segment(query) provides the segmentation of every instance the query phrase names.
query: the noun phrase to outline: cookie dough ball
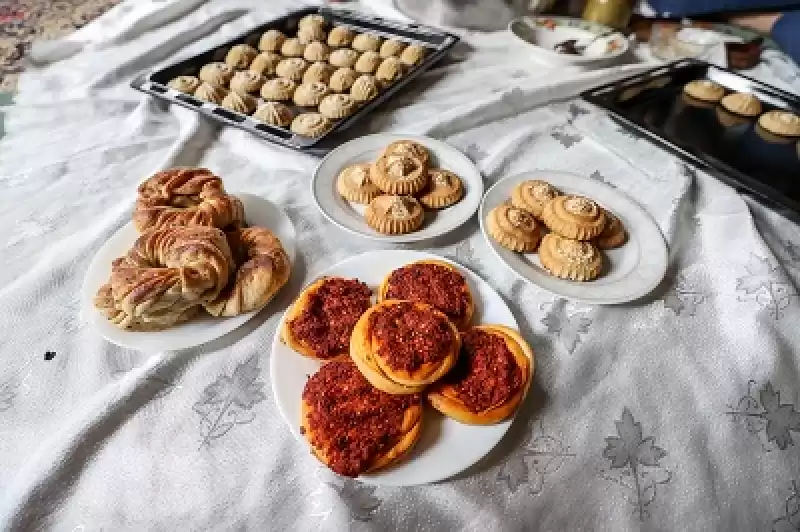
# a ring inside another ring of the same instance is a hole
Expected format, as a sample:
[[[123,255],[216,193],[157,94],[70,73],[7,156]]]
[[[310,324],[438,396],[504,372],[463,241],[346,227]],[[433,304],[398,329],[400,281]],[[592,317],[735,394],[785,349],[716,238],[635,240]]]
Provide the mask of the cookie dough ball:
[[[367,51],[363,53],[358,59],[354,66],[354,68],[357,72],[365,74],[370,74],[374,73],[382,62],[380,55],[376,52]]]
[[[366,52],[369,51],[377,53],[379,51],[383,41],[379,36],[371,34],[366,33],[357,35],[354,39],[351,46],[355,50],[362,52]]]
[[[380,89],[375,77],[368,74],[364,74],[357,78],[354,82],[350,90],[350,94],[357,102],[366,102],[376,97],[379,93]]]
[[[276,68],[278,64],[283,58],[282,56],[274,52],[267,51],[259,54],[250,65],[249,70],[265,76],[274,76],[276,72]]]
[[[351,49],[343,48],[332,51],[328,60],[331,65],[342,68],[349,67],[353,67],[359,58],[359,54]]]
[[[299,39],[295,38],[288,38],[282,45],[280,50],[282,55],[286,57],[302,57],[304,54],[306,44],[301,43]]]
[[[328,46],[322,42],[318,41],[313,41],[306,46],[303,57],[308,61],[313,62],[322,61],[326,61],[330,53]]]
[[[400,55],[400,60],[406,65],[412,67],[421,63],[426,55],[426,49],[421,46],[412,44],[405,48]]]
[[[225,59],[226,64],[235,69],[244,69],[248,67],[253,60],[258,54],[258,50],[251,46],[246,44],[240,44],[232,47],[228,52]]]
[[[329,82],[329,87],[336,92],[348,92],[359,75],[351,68],[338,68],[331,76]]]
[[[398,59],[394,57],[390,57],[383,60],[375,74],[376,79],[383,84],[389,84],[399,79],[404,75],[405,67],[403,63]]]
[[[406,47],[408,45],[404,42],[396,39],[388,39],[381,45],[380,52],[381,57],[386,58],[394,56],[399,56]]]
[[[323,98],[329,94],[330,92],[326,84],[318,82],[311,83],[305,83],[297,87],[293,96],[293,100],[296,105],[304,107],[314,107],[320,104]]]
[[[226,87],[233,76],[235,69],[223,62],[214,62],[204,65],[201,69],[198,76],[201,81],[220,87]]]
[[[292,80],[292,81],[301,82],[305,71],[308,67],[308,63],[302,58],[289,58],[281,61],[276,67],[276,74],[280,77]]]
[[[261,90],[261,95],[264,100],[273,101],[285,101],[291,99],[297,86],[295,82],[286,78],[275,78],[265,82]]]
[[[337,26],[331,30],[328,36],[327,44],[332,47],[336,48],[347,47],[351,44],[356,34],[353,30],[343,26]]]
[[[262,52],[278,52],[287,38],[280,30],[272,29],[266,32],[261,36],[258,47]]]
[[[317,25],[307,25],[307,26],[299,28],[297,35],[299,41],[304,44],[308,44],[312,42],[325,40],[326,34],[323,28]]]
[[[338,93],[336,94],[329,94],[322,99],[319,104],[319,112],[325,116],[334,120],[344,118],[352,114],[358,108],[358,103],[350,95]]]
[[[311,83],[315,82],[328,83],[335,68],[323,61],[319,61],[312,64],[305,72],[303,76],[303,83]]]

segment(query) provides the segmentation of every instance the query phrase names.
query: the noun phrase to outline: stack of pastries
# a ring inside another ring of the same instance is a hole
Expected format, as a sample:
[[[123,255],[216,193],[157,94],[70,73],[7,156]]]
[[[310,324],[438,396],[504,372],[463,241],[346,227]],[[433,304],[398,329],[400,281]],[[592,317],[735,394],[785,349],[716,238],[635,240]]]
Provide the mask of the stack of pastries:
[[[590,281],[600,276],[605,261],[601,251],[621,246],[627,241],[627,234],[621,221],[613,213],[597,204],[594,200],[583,196],[563,194],[549,183],[539,180],[523,181],[515,187],[509,202],[497,206],[489,212],[485,221],[488,234],[502,246],[516,252],[529,253],[538,251],[541,264],[551,274],[560,278],[576,281]]]
[[[111,323],[125,330],[147,331],[164,329],[186,321],[203,312],[216,316],[233,316],[257,310],[266,304],[288,280],[291,268],[290,261],[279,239],[266,228],[245,226],[244,207],[239,199],[226,193],[220,178],[204,168],[176,168],[157,173],[139,185],[133,220],[140,235],[125,255],[113,261],[110,279],[97,292],[94,304]]]
[[[322,278],[308,286],[290,308],[280,330],[281,340],[298,353],[324,363],[307,381],[301,399],[301,430],[316,457],[338,474],[353,477],[388,466],[406,454],[418,440],[424,420],[423,400],[445,415],[466,424],[492,424],[512,416],[527,393],[533,373],[534,353],[517,331],[501,325],[472,325],[475,304],[466,279],[452,263],[427,259],[406,265],[389,273],[378,288],[374,304],[372,290],[360,280],[332,277]]]
[[[437,210],[449,207],[460,201],[464,194],[464,186],[460,177],[450,171],[431,167],[431,155],[422,144],[407,139],[390,143],[373,162],[348,166],[339,173],[336,184],[338,193],[346,200],[354,203],[367,205],[364,215],[366,223],[375,230],[384,234],[393,235],[409,233],[417,230],[423,225],[425,209]]]
[[[204,65],[195,76],[180,76],[169,81],[170,88],[193,95],[199,99],[221,105],[229,110],[248,115],[273,126],[290,129],[297,134],[310,137],[319,137],[332,128],[335,122],[352,114],[363,104],[373,99],[385,88],[400,79],[425,58],[426,48],[395,39],[386,40],[376,34],[358,33],[345,26],[335,26],[329,29],[324,16],[312,14],[301,19],[293,36],[274,28],[266,31],[256,43],[235,45],[226,53],[225,60]]]

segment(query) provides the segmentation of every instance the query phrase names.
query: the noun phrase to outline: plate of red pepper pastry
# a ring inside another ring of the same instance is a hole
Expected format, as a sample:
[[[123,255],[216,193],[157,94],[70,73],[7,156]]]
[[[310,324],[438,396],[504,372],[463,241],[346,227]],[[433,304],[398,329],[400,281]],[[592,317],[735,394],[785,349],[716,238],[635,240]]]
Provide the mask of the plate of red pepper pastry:
[[[528,392],[534,372],[535,357],[504,300],[484,281],[467,269],[440,256],[414,251],[382,251],[362,254],[335,265],[307,286],[287,311],[278,326],[271,355],[271,378],[275,399],[291,432],[319,461],[338,474],[375,484],[400,486],[430,483],[451,477],[477,462],[502,439]]]

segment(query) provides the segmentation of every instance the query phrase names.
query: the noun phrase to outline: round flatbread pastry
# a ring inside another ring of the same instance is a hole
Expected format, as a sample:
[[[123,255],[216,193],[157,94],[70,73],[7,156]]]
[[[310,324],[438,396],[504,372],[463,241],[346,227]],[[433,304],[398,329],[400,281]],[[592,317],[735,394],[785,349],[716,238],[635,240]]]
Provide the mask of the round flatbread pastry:
[[[735,114],[747,117],[755,117],[761,114],[762,110],[762,106],[757,97],[749,93],[733,93],[722,98],[720,102],[722,106],[728,111]]]
[[[374,198],[369,204],[364,214],[366,223],[378,232],[389,235],[407,234],[420,228],[424,221],[424,211],[418,200],[411,196],[383,195]],[[375,176],[372,171],[370,176]]]
[[[460,337],[457,328],[445,315],[428,304],[396,300],[385,300],[372,307],[363,314],[353,330],[350,343],[350,354],[357,367],[372,385],[386,393],[397,394],[407,394],[420,392],[428,385],[440,379],[455,365],[460,349]]]
[[[795,137],[800,136],[800,116],[787,111],[777,110],[773,110],[765,113],[759,117],[758,124],[768,132],[778,136],[789,137]]]
[[[462,199],[464,192],[464,188],[462,180],[455,174],[449,171],[440,169],[428,169],[428,183],[426,187],[418,197],[421,204],[426,207],[432,209],[442,209],[453,205]]]
[[[486,223],[487,231],[492,238],[504,247],[516,252],[532,252],[537,249],[544,233],[544,228],[533,216],[530,212],[512,206],[501,204],[494,208],[487,214]]]
[[[371,164],[365,163],[348,166],[337,175],[337,191],[345,200],[360,204],[368,205],[371,201],[383,193],[372,182],[370,178]]]
[[[289,309],[280,330],[281,340],[292,349],[304,356],[317,360],[326,361],[349,355],[351,334],[358,320],[370,308],[372,292],[366,284],[356,279],[348,279],[336,277],[326,277],[316,281],[304,289]]]
[[[538,220],[542,221],[542,214],[545,204],[560,194],[558,190],[549,183],[539,180],[527,180],[517,185],[512,191],[511,202],[514,207],[528,211]]]
[[[433,384],[424,394],[433,408],[445,415],[465,424],[487,425],[502,421],[513,415],[526,396],[533,375],[534,352],[517,331],[502,325],[483,325],[474,327],[461,334],[462,344],[460,356],[455,368],[441,380]]]
[[[382,281],[378,295],[379,301],[390,300],[403,300],[426,303],[443,312],[461,331],[469,326],[475,311],[474,300],[466,280],[454,265],[443,261],[431,260],[422,260],[404,266],[393,271]]]
[[[309,443],[315,456],[335,473],[349,477],[354,477],[383,468],[396,462],[408,453],[421,435],[422,411],[421,397],[417,394],[403,395],[390,395],[374,388],[351,361],[335,361],[324,365],[306,381],[302,396],[301,415],[301,432]]]
[[[572,195],[556,196],[545,204],[542,213],[542,220],[550,230],[566,238],[580,240],[589,240],[599,235],[606,226],[606,218],[604,209],[591,199],[582,196]]]
[[[688,83],[684,87],[684,92],[691,97],[704,102],[718,102],[725,94],[725,89],[721,85],[709,80],[695,80]]]
[[[588,281],[596,278],[600,275],[603,265],[603,256],[592,242],[569,239],[554,233],[548,233],[542,239],[539,249],[539,257],[543,267],[554,276],[574,281]]]

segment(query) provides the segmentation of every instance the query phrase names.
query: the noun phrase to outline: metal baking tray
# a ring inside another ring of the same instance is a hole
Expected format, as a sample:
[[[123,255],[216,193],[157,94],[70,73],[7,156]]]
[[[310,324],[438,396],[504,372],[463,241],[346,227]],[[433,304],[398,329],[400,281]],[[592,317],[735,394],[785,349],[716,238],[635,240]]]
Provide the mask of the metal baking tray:
[[[304,8],[268,22],[218,47],[181,62],[157,71],[138,76],[130,85],[136,89],[172,103],[184,106],[223,124],[239,128],[265,139],[297,150],[308,150],[324,140],[328,145],[335,144],[335,135],[355,124],[446,55],[459,40],[456,36],[439,30],[419,25],[388,20],[375,16],[344,10],[321,8]],[[167,86],[170,80],[181,75],[197,75],[201,67],[210,62],[223,60],[228,50],[235,45],[245,43],[257,47],[260,36],[269,29],[278,29],[289,35],[295,35],[299,19],[310,14],[319,14],[325,17],[328,28],[336,25],[347,26],[360,33],[373,33],[385,38],[392,38],[424,46],[428,52],[423,62],[411,69],[403,77],[381,91],[377,97],[361,107],[352,115],[336,122],[331,130],[316,139],[293,134],[288,128],[281,128],[264,123],[248,115],[237,113],[172,89]]]
[[[709,79],[725,87],[728,92],[751,92],[762,102],[763,112],[779,109],[800,114],[800,100],[797,96],[729,70],[696,60],[681,60],[664,66],[584,92],[583,99],[611,111],[610,116],[624,126],[634,130],[738,189],[748,191],[763,200],[800,213],[800,138],[776,137],[764,132],[755,119],[746,119],[728,113],[720,105],[704,104],[683,95],[683,86],[693,80]]]

